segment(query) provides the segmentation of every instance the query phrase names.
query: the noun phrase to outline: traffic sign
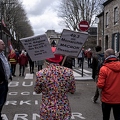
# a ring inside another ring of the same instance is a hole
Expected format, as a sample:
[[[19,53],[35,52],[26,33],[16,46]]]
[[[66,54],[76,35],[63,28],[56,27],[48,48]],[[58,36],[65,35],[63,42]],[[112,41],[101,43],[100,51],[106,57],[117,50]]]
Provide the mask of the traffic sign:
[[[85,32],[86,31],[89,29],[89,23],[86,21],[84,20],[79,23],[79,28],[80,30]]]

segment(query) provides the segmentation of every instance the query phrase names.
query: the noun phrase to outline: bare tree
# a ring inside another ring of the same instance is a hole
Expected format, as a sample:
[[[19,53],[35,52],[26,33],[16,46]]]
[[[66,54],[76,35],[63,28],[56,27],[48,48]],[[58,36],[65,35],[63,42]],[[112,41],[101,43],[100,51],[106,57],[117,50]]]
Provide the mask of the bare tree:
[[[94,24],[94,20],[96,15],[101,11],[102,7],[101,7],[103,2],[106,0],[68,0],[70,1],[66,0],[62,0],[59,12],[59,16],[62,17],[67,28],[68,28],[75,31],[78,30],[79,30],[78,25],[78,24],[81,20],[85,20],[88,21],[89,24],[92,25]]]
[[[20,0],[5,0],[3,1],[4,9],[4,20],[8,29],[12,32],[12,36],[14,36],[14,34],[16,34],[18,39],[21,38],[30,36],[34,35],[34,33],[30,24],[30,22],[27,17],[25,10],[24,10],[21,2],[18,1]]]
[[[23,8],[21,4],[19,6],[18,4],[15,8],[16,13],[13,15],[15,15],[13,19],[13,23],[14,29],[15,30],[17,34],[19,34],[20,37],[28,37],[28,34],[26,33],[32,33],[31,36],[32,34],[33,36],[33,32],[31,32],[32,30],[32,28],[28,19],[26,13]],[[28,29],[27,30],[27,31],[24,30]]]

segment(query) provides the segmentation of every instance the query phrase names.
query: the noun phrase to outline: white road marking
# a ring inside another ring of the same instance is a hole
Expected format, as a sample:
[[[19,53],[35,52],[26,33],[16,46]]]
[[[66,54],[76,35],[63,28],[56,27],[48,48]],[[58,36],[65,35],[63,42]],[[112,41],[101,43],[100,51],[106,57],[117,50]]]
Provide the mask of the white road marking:
[[[24,79],[33,79],[33,74],[27,73],[26,74]]]
[[[73,75],[76,76],[81,77],[81,75],[74,71],[73,70]]]
[[[83,78],[81,74],[77,73],[78,72],[79,72],[83,70],[81,69],[77,70],[79,69],[74,69],[75,71],[73,71],[73,74],[76,80],[92,80],[92,77],[89,75],[87,74],[93,73],[87,70],[83,69],[84,75],[83,73]],[[26,75],[24,79],[33,79],[33,74],[27,73],[26,74]],[[77,72],[75,72],[76,70]]]
[[[83,73],[84,72],[88,74],[93,73],[87,70],[83,69]],[[81,71],[82,71],[82,69],[78,69]],[[76,68],[76,70],[77,70],[77,69]]]

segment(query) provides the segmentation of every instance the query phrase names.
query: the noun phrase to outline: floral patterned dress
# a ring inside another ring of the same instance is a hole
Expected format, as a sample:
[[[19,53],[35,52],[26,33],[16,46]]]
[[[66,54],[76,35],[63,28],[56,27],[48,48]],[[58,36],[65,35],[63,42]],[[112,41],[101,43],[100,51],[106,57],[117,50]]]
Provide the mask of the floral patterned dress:
[[[75,83],[75,79],[73,75],[73,71],[71,69],[58,65],[60,64],[51,63],[50,65],[36,73],[36,80],[34,89],[37,94],[38,92],[38,94],[42,92],[42,102],[40,108],[40,120],[69,120],[71,116],[71,109],[69,103],[69,101],[67,95],[68,92],[73,93],[74,93],[76,88]]]

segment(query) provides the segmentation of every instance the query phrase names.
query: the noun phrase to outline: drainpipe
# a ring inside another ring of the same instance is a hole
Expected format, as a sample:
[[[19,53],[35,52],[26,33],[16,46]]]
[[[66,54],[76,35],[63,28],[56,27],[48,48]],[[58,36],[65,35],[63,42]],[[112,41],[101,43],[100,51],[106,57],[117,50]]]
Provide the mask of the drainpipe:
[[[103,14],[103,41],[104,51],[105,49],[105,45],[104,34],[104,11]]]

